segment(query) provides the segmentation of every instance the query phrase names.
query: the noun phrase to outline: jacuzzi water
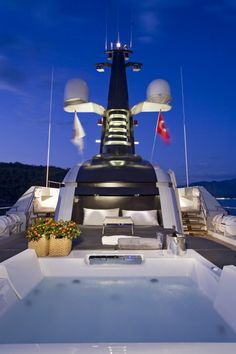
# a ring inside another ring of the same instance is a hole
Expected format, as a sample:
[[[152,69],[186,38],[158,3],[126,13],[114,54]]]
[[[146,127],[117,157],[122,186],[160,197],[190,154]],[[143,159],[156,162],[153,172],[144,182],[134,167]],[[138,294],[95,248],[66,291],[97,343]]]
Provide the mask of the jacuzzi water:
[[[236,342],[236,334],[222,319],[214,309],[211,302],[199,289],[192,279],[187,277],[166,277],[152,278],[148,277],[126,278],[83,278],[72,278],[46,277],[30,294],[7,311],[0,320],[0,343],[62,343],[127,342]]]

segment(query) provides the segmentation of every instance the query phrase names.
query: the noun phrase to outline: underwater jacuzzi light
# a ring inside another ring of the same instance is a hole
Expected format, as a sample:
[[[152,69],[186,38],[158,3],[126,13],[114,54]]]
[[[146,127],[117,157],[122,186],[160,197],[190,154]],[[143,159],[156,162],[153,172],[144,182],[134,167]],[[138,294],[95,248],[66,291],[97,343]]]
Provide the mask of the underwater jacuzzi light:
[[[87,263],[91,265],[95,265],[114,264],[127,265],[132,264],[139,265],[143,263],[143,259],[142,255],[117,255],[109,254],[111,255],[101,254],[89,255],[87,259]]]

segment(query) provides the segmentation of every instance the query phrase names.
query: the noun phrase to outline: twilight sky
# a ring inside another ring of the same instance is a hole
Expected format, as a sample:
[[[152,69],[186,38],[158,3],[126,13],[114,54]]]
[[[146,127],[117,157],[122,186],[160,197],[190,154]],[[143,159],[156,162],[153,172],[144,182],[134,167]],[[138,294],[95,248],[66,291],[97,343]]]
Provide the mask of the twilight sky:
[[[143,62],[143,70],[139,73],[134,73],[128,69],[130,107],[145,99],[147,85],[154,79],[161,78],[167,80],[171,86],[173,110],[163,115],[171,136],[171,144],[167,146],[157,137],[154,161],[165,169],[170,168],[175,171],[178,184],[185,183],[183,127],[180,74],[181,64],[183,69],[190,181],[236,178],[236,156],[235,152],[236,136],[236,69],[236,0],[118,0],[96,0],[92,1],[68,0],[0,0],[0,117],[1,121],[0,138],[0,162],[19,162],[38,165],[46,165],[51,70],[54,66],[54,84],[52,114],[52,141],[50,163],[55,166],[70,167],[83,159],[87,159],[99,152],[99,146],[94,140],[100,138],[100,128],[96,124],[99,116],[91,114],[80,114],[79,116],[86,132],[84,157],[80,155],[70,141],[72,135],[73,115],[63,111],[64,86],[67,80],[77,77],[86,81],[89,87],[90,100],[106,106],[109,80],[109,70],[102,74],[96,72],[94,64],[105,60],[104,45],[106,22],[106,13],[108,13],[108,42],[116,41],[118,27],[122,44],[129,43],[130,22],[132,17],[133,25],[133,52],[132,60]],[[150,159],[157,115],[153,113],[136,115],[139,122],[135,135],[140,144],[135,150],[145,158]]]

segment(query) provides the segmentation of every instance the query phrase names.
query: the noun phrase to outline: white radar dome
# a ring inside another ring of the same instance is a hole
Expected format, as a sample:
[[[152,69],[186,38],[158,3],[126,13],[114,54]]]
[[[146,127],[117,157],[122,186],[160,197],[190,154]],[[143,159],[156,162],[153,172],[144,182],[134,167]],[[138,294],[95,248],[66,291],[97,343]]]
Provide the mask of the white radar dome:
[[[68,112],[73,112],[75,111],[77,106],[83,103],[87,103],[88,101],[88,87],[85,81],[78,79],[75,78],[68,81],[65,86],[64,97],[64,110]]]
[[[167,81],[160,79],[155,79],[157,80],[153,80],[148,86],[147,91],[147,100],[150,102],[162,104],[166,104],[168,105],[171,101],[171,96],[170,87]]]

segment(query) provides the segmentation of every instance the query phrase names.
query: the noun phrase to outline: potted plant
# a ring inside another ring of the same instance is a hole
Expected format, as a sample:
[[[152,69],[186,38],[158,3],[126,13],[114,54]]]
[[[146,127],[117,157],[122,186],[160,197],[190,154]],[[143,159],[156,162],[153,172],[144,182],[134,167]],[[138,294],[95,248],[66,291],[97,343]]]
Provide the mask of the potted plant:
[[[49,251],[49,239],[52,232],[53,224],[54,222],[52,218],[36,218],[31,226],[27,229],[27,233],[26,236],[28,240],[28,248],[33,249],[34,249],[38,257],[43,257],[48,255]]]
[[[72,221],[65,221],[59,220],[61,221],[54,221],[53,223],[53,227],[51,231],[49,246],[49,256],[66,256],[70,253],[72,246],[72,240],[78,238],[80,234],[80,231],[76,223]]]

